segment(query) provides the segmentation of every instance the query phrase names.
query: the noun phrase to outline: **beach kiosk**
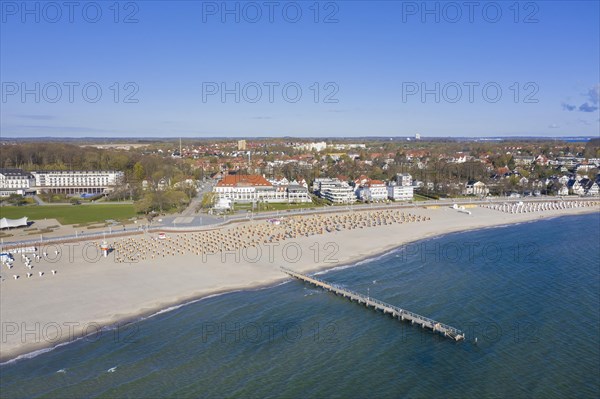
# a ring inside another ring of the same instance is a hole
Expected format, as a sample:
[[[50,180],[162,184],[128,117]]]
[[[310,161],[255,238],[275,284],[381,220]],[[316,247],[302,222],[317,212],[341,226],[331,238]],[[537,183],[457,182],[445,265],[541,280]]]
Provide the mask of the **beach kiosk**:
[[[104,240],[101,245],[100,247],[103,255],[105,257],[109,256],[108,255],[109,247],[108,243]]]

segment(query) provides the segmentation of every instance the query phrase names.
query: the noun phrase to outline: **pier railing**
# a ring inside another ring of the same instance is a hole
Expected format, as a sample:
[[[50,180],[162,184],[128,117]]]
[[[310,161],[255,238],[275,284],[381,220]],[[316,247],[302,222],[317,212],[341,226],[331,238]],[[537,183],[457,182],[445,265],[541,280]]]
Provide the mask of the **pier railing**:
[[[325,281],[313,276],[309,276],[281,266],[282,271],[291,276],[298,279],[328,290],[342,296],[346,297],[352,301],[363,303],[368,307],[370,306],[381,311],[385,314],[389,314],[402,320],[406,320],[420,325],[424,328],[428,328],[435,332],[438,332],[457,341],[465,339],[465,333],[456,328],[429,318],[387,303],[344,288],[336,284]]]

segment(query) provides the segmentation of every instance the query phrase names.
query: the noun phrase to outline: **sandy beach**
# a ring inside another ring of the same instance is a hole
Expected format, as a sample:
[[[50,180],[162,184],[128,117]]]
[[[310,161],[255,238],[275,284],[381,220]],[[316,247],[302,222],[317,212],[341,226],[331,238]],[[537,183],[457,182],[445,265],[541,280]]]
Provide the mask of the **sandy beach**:
[[[569,209],[548,209],[515,214],[485,207],[467,208],[470,214],[447,207],[418,208],[397,210],[347,212],[335,215],[300,216],[283,219],[280,224],[259,220],[235,224],[209,232],[167,233],[165,239],[159,240],[156,233],[107,240],[114,249],[107,257],[102,257],[97,242],[84,242],[39,248],[40,259],[33,258],[29,263],[17,253],[11,269],[2,265],[0,289],[0,310],[2,329],[0,361],[4,362],[23,354],[99,332],[100,327],[136,319],[176,305],[213,294],[275,284],[289,278],[279,270],[283,265],[302,273],[358,262],[420,239],[455,232],[536,220],[545,218],[600,211],[597,202],[594,206]]]

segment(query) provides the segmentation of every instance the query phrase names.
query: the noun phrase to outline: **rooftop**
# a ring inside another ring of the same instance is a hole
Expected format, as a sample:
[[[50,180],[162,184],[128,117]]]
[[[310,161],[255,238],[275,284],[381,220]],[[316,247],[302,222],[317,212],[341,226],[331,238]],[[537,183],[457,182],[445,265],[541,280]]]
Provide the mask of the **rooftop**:
[[[257,175],[226,175],[216,186],[223,187],[227,187],[256,186],[264,186],[268,187],[273,186],[263,176]]]
[[[21,169],[13,168],[0,168],[0,174],[2,174],[6,176],[16,176],[29,177],[31,173],[26,172]]]

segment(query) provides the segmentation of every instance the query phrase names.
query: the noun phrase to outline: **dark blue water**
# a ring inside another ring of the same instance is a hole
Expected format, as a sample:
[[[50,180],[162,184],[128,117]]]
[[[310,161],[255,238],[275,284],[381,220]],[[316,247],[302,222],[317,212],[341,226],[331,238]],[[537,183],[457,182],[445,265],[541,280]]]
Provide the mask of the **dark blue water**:
[[[257,291],[231,293],[206,299],[137,323],[64,346],[47,353],[0,367],[2,398],[39,397],[67,398],[94,397],[316,397],[364,398],[429,397],[475,398],[486,397],[594,398],[600,396],[600,270],[600,213],[448,235],[400,248],[375,260],[321,274],[322,278],[466,330],[468,340],[456,343],[297,281]]]

